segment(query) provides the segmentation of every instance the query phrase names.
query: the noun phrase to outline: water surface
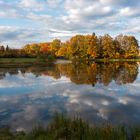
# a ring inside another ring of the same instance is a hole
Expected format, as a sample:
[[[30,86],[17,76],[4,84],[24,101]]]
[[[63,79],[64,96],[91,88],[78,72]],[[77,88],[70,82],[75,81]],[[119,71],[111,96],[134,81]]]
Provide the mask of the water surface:
[[[46,67],[40,67],[14,68],[0,68],[0,127],[9,126],[13,130],[31,130],[35,126],[39,124],[47,125],[52,118],[55,112],[63,113],[70,117],[74,116],[78,116],[91,123],[101,124],[102,123],[108,121],[115,125],[116,124],[125,124],[129,125],[134,124],[140,124],[140,82],[139,67],[138,63],[93,63],[92,65],[88,65],[80,64],[82,65],[66,64],[58,64]]]

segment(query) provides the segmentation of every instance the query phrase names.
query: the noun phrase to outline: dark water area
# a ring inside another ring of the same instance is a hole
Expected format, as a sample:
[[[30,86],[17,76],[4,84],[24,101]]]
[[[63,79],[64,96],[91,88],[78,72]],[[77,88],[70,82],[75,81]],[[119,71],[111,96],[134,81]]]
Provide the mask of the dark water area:
[[[140,124],[140,83],[139,64],[134,62],[132,63],[125,62],[121,63],[117,62],[118,63],[94,63],[90,65],[81,64],[77,65],[71,64],[56,64],[51,66],[45,67],[41,67],[13,68],[0,68],[0,127],[9,126],[12,130],[16,131],[23,130],[27,131],[32,129],[35,126],[39,124],[42,125],[46,125],[52,120],[53,116],[56,112],[65,114],[69,117],[77,116],[90,123],[101,124],[105,122],[109,122],[115,125],[118,124],[122,124],[131,125]]]

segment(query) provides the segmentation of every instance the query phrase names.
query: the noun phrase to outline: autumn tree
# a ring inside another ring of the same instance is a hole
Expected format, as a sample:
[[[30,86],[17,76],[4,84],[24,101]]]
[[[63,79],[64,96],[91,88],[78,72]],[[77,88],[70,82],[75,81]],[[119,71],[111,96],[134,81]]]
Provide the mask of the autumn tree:
[[[136,58],[134,57],[138,56],[139,52],[139,49],[138,42],[134,36],[129,36],[128,38],[129,44],[129,48],[126,53],[127,57],[130,58]]]
[[[120,53],[122,57],[127,58],[133,58],[137,56],[138,56],[139,51],[139,47],[138,42],[134,36],[119,35],[119,37],[118,35],[115,39],[117,43],[118,42],[120,50]]]
[[[28,55],[32,57],[36,57],[38,54],[39,56],[40,48],[39,44],[31,44],[29,45],[28,43],[27,45],[23,47],[23,49]]]
[[[87,54],[93,58],[96,58],[98,55],[98,39],[96,35],[94,34],[93,33],[91,37],[91,35],[86,36],[87,44],[86,45],[88,46],[87,50]]]
[[[49,53],[50,49],[50,43],[41,43],[39,44],[40,46],[40,53],[47,54]]]
[[[87,46],[85,44],[85,36],[81,35],[77,35],[73,37],[72,37],[69,42],[68,48],[69,54],[70,52],[70,57],[73,58],[85,58],[87,54]]]
[[[64,59],[64,57],[67,58],[68,58],[68,52],[67,43],[63,43],[62,42],[61,47],[57,52],[56,56],[59,57],[63,57]]]
[[[50,50],[52,53],[52,54],[56,56],[59,49],[60,49],[61,45],[61,40],[57,39],[55,39],[55,41],[54,39],[50,45]]]
[[[102,54],[103,58],[113,58],[115,54],[115,49],[113,41],[113,38],[109,35],[107,34],[103,36],[101,40]]]

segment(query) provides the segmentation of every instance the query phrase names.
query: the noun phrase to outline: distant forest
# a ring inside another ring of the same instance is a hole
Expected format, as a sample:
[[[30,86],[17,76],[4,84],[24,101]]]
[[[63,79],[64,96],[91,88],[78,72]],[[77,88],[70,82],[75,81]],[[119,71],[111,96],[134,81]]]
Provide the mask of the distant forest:
[[[78,35],[74,36],[69,40],[65,42],[62,42],[62,41],[58,39],[54,39],[52,42],[40,43],[28,44],[23,47],[24,48],[18,49],[13,49],[8,46],[4,47],[6,46],[1,45],[0,48],[0,57],[3,58],[18,58],[22,57],[35,58],[56,58],[77,59],[104,59],[108,59],[129,58],[137,58],[139,55],[139,47],[137,39],[133,36],[123,35],[119,35],[114,38],[113,39],[110,35],[106,34],[103,36],[98,36],[94,33],[91,35]]]

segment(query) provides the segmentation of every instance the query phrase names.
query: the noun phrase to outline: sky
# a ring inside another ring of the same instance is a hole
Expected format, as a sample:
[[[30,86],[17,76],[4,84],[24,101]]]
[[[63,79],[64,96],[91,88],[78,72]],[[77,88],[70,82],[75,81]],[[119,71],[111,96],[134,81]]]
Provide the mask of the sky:
[[[8,45],[14,48],[22,48],[25,44],[43,42],[47,42],[51,41],[56,38],[60,39],[63,41],[68,40],[72,36],[79,34],[91,34],[94,32],[98,35],[110,34],[113,38],[119,34],[123,34],[134,35],[140,42],[140,0],[0,0],[0,44]]]

